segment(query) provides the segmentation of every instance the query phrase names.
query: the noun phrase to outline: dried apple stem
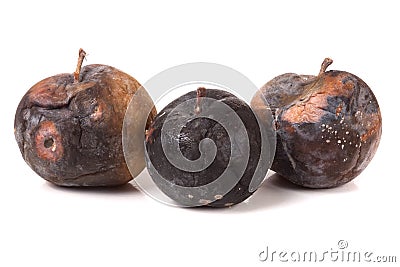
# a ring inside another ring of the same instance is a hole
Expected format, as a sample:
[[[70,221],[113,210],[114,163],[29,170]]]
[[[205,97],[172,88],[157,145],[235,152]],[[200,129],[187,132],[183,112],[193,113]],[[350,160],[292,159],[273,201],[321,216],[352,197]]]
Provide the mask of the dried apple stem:
[[[333,62],[333,60],[329,58],[325,58],[322,64],[321,63],[321,68],[319,74],[320,75],[324,73],[325,73],[325,72],[329,65],[330,66]]]
[[[79,50],[79,56],[77,65],[76,70],[74,73],[74,82],[79,82],[79,78],[82,65],[84,59],[86,55],[86,53],[81,47]]]
[[[197,90],[197,96],[196,100],[195,113],[198,114],[201,112],[201,101],[202,97],[205,97],[206,95],[206,88],[202,87],[199,87]]]

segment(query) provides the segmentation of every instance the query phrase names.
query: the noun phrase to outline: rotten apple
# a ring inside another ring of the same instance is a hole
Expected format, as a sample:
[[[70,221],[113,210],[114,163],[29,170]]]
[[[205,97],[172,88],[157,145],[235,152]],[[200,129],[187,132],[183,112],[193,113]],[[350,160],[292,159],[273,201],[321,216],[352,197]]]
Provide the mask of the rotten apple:
[[[66,186],[109,186],[125,184],[133,178],[125,162],[122,145],[122,128],[123,120],[128,103],[141,86],[133,77],[111,66],[95,64],[81,67],[86,53],[80,48],[77,68],[74,73],[59,74],[45,79],[37,83],[25,94],[20,102],[15,115],[14,131],[16,140],[24,159],[36,173],[48,181],[57,185]],[[137,113],[150,124],[156,112],[154,108],[150,114],[140,114],[139,107]],[[141,158],[137,158],[135,167],[139,173],[145,166],[144,154]],[[142,93],[142,103],[147,103],[154,106],[150,96]],[[144,128],[142,133],[137,136],[129,137],[144,140]]]
[[[352,180],[364,170],[372,159],[378,147],[382,130],[382,121],[380,109],[377,100],[369,86],[361,79],[355,75],[344,71],[333,70],[325,71],[333,61],[327,57],[322,64],[320,72],[317,76],[289,73],[278,76],[267,83],[256,93],[250,105],[255,109],[271,108],[275,120],[277,139],[276,154],[271,169],[292,182],[305,187],[316,188],[327,188],[339,186]]]

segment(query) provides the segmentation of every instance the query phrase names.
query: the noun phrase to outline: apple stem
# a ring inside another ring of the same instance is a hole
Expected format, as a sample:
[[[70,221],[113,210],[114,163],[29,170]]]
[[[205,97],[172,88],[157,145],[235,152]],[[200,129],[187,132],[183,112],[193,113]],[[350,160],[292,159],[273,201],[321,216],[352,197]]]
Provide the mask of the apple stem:
[[[325,73],[325,72],[329,65],[330,66],[333,62],[333,60],[329,58],[325,58],[321,65],[321,68],[319,74],[320,75],[324,73]]]
[[[201,112],[201,98],[206,96],[206,88],[202,87],[199,87],[197,90],[197,96],[196,100],[195,113],[198,114]]]
[[[74,73],[74,81],[75,83],[79,82],[79,78],[82,65],[84,58],[85,60],[86,53],[81,47],[79,50],[79,56],[77,65],[76,70]]]

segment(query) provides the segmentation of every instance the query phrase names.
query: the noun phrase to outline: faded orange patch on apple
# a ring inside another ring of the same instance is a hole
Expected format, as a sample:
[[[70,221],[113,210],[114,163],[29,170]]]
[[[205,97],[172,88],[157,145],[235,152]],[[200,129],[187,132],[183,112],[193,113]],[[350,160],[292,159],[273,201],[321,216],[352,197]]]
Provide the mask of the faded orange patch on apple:
[[[63,145],[62,144],[61,137],[58,131],[54,122],[48,121],[44,121],[40,124],[36,133],[35,140],[36,153],[41,159],[53,161],[54,162],[62,158],[64,151]]]

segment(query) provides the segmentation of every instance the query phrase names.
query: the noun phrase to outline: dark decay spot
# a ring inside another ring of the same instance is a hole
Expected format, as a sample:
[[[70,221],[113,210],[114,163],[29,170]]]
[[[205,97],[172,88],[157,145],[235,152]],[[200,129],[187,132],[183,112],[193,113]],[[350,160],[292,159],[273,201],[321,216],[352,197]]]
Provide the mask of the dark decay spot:
[[[49,148],[53,146],[54,143],[54,139],[50,137],[50,138],[45,139],[44,142],[44,146],[45,148]]]
[[[349,75],[345,76],[342,80],[342,83],[345,84],[349,81],[353,81],[354,83],[354,79],[350,76]]]
[[[341,74],[343,72],[335,70],[331,70],[325,73],[328,74],[332,77],[335,77]]]
[[[347,111],[348,113],[348,108],[350,103],[350,99],[346,97],[342,96],[328,96],[327,99],[328,104],[325,110],[334,115],[337,115],[337,110],[339,106],[340,108],[340,112],[338,113],[345,114]]]

